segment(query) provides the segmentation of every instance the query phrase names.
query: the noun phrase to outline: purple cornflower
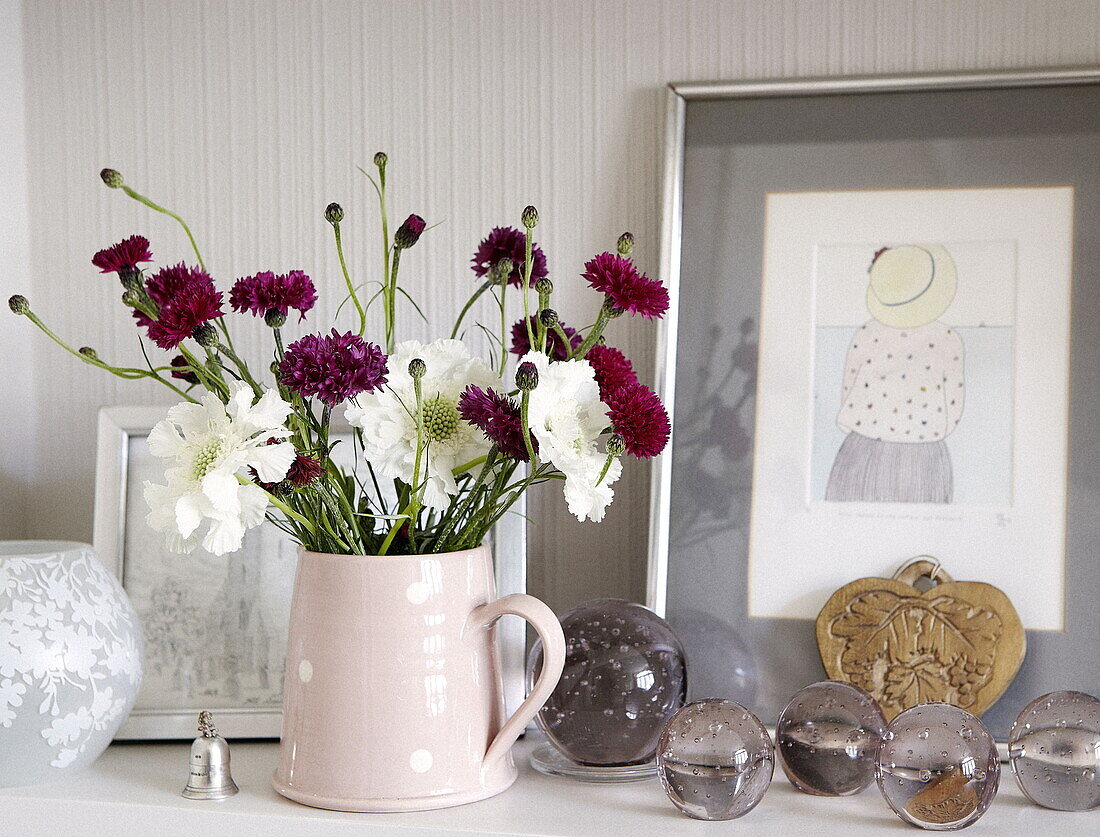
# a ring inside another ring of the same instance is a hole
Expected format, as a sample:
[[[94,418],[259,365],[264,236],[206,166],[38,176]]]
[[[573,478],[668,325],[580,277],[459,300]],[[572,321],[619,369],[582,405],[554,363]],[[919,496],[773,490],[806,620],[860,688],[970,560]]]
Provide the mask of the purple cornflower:
[[[386,356],[379,347],[351,333],[341,334],[334,328],[330,335],[307,334],[289,346],[279,366],[280,382],[303,397],[317,397],[330,408],[363,392],[372,392],[386,383],[388,370]]]
[[[301,270],[293,270],[285,274],[275,274],[269,271],[238,279],[230,292],[230,303],[233,309],[239,313],[250,312],[255,316],[264,317],[271,310],[277,311],[285,317],[292,308],[300,312],[300,321],[317,301],[316,289],[310,277]]]
[[[660,282],[649,278],[643,273],[639,272],[631,260],[622,256],[605,252],[587,262],[582,276],[597,291],[604,294],[614,306],[632,315],[637,314],[649,318],[660,318],[669,306],[668,292]]]
[[[522,461],[528,461],[527,450],[523,440],[522,425],[519,406],[510,398],[491,389],[482,390],[479,386],[469,385],[460,397],[458,404],[458,410],[463,419],[481,429],[489,440],[496,445],[503,456]],[[531,441],[536,454],[538,450],[537,440],[532,436]]]

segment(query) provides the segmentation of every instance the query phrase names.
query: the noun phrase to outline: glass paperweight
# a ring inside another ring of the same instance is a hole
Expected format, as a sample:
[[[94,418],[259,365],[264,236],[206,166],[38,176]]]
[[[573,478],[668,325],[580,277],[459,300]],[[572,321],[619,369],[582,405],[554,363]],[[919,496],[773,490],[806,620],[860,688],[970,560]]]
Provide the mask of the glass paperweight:
[[[886,727],[876,762],[876,780],[885,799],[893,811],[906,822],[924,829],[945,831],[961,829],[974,823],[985,813],[997,793],[1000,771],[996,743],[979,720],[967,711],[947,703],[924,703],[903,711]]]
[[[1022,791],[1034,804],[1051,809],[1067,811],[1082,811],[1100,807],[1100,699],[1084,693],[1072,691],[1059,691],[1037,698],[1022,711],[1012,727],[1009,742],[1009,754],[1013,772]]]
[[[561,619],[567,645],[565,667],[557,688],[535,718],[556,754],[544,746],[532,754],[532,765],[543,772],[605,781],[642,778],[653,775],[652,761],[662,729],[669,718],[683,705],[686,695],[686,666],[682,645],[666,622],[642,606],[614,598],[589,601],[567,612]],[[528,688],[536,680],[542,665],[542,645],[537,641],[530,651],[527,668]]]
[[[800,791],[817,796],[848,796],[862,791],[874,781],[876,756],[886,725],[886,720],[877,702],[863,690],[850,684],[836,681],[825,681],[810,685],[797,693],[780,715],[776,727],[776,749],[779,761],[790,782]]]
[[[743,816],[759,803],[770,784],[774,768],[774,748],[766,730],[755,716],[741,705],[727,700],[709,699],[685,706],[670,720],[661,737],[657,755],[658,774],[669,799],[684,813],[693,818],[707,820],[728,820]]]

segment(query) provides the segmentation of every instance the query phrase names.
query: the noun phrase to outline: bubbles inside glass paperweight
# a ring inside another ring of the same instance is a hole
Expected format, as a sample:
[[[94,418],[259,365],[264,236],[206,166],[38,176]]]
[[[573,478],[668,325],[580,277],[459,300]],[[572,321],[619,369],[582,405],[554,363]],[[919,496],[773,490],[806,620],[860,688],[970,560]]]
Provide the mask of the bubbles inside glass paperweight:
[[[1100,699],[1084,693],[1072,691],[1059,691],[1039,697],[1022,711],[1013,726],[1009,741],[1009,753],[1013,771],[1024,794],[1037,805],[1062,811],[1082,811],[1100,807]]]
[[[686,667],[682,645],[666,622],[642,606],[613,598],[589,601],[566,613],[561,621],[567,643],[565,667],[557,688],[537,715],[537,723],[552,745],[576,764],[599,767],[614,767],[643,764],[652,760],[665,722],[683,705],[686,695]],[[528,660],[528,689],[542,668],[542,645],[536,641]]]
[[[965,710],[946,703],[928,703],[915,706],[899,714],[885,730],[876,763],[876,778],[880,789],[889,806],[907,823],[929,830],[955,830],[973,824],[985,813],[997,792],[1000,770],[995,742],[980,721]]]
[[[873,697],[851,684],[833,681],[825,681],[808,686],[797,693],[780,715],[776,727],[776,748],[779,761],[791,784],[805,793],[822,796],[845,796],[861,792],[874,781],[876,756],[886,724],[885,717]]]
[[[728,700],[709,699],[685,706],[670,721],[662,734],[657,753],[658,774],[669,799],[684,813],[693,818],[707,820],[728,820],[743,816],[759,803],[769,786],[774,768],[774,749],[767,731],[753,714],[740,705]]]

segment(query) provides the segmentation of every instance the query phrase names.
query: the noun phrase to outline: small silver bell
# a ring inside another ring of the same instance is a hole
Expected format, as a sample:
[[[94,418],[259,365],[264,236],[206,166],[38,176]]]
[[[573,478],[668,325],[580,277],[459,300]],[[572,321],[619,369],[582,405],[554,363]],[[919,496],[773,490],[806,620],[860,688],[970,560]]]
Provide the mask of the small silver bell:
[[[223,799],[238,793],[238,788],[231,776],[230,767],[230,755],[228,743],[221,737],[213,724],[212,713],[204,710],[199,714],[198,729],[201,735],[194,740],[190,753],[190,771],[186,786],[181,795],[189,799]]]

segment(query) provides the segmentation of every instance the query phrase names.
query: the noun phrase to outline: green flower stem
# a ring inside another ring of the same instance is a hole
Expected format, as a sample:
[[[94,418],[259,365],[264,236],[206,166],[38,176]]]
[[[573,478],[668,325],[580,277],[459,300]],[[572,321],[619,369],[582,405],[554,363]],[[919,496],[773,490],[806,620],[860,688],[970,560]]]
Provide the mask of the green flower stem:
[[[544,354],[546,350],[546,341],[548,329],[542,321],[541,316],[536,317],[536,325],[535,329],[537,342],[532,344],[532,348]]]
[[[459,328],[464,318],[478,298],[488,289],[494,284],[491,280],[486,280],[469,298],[460,312],[450,335],[451,339],[457,339]]]
[[[339,499],[343,512],[340,516],[348,525],[354,544],[358,547],[362,546],[362,539],[359,527],[358,516],[352,507],[348,498],[343,490],[338,485],[336,493]],[[339,476],[331,462],[330,458],[326,456],[326,463],[333,468],[331,473],[334,478]]]
[[[386,179],[385,166],[379,168],[379,184],[377,190],[379,199],[381,222],[382,248],[384,263],[383,279],[389,276],[391,271],[391,245],[389,233],[387,205],[386,198]]]
[[[317,493],[330,516],[345,537],[347,549],[350,553],[357,541],[355,534],[352,530],[349,521],[354,522],[354,518],[343,513],[339,506],[335,504],[328,492],[323,490],[318,490]]]
[[[206,271],[204,262],[194,237],[187,223],[178,215],[170,210],[155,203],[148,198],[138,193],[128,186],[123,184],[122,189],[128,196],[155,211],[166,215],[175,220],[182,228],[186,234],[193,249],[200,267]]]
[[[240,373],[245,382],[249,384],[257,397],[262,396],[263,390],[260,386],[254,379],[245,363],[236,354],[231,348],[224,344],[219,344],[218,349],[221,353],[230,359]],[[211,356],[215,356],[209,349]]]
[[[571,356],[575,358],[583,359],[591,348],[596,344],[602,335],[604,329],[611,318],[605,307],[601,307],[596,321],[582,345]]]
[[[566,333],[560,323],[555,323],[554,330],[561,340],[563,344],[566,357],[567,360],[572,358],[573,354],[571,343]]]
[[[537,345],[534,331],[532,327],[528,299],[530,287],[530,282],[533,266],[533,250],[532,229],[525,227],[525,258],[523,280],[523,306],[525,323],[528,335],[529,345],[533,348]]]
[[[476,546],[483,539],[490,526],[485,526],[485,521],[492,514],[492,510],[503,493],[503,488],[510,478],[515,469],[517,463],[512,460],[510,464],[501,467],[491,487],[487,489],[486,501],[474,510],[462,531],[451,546],[452,549]]]
[[[181,227],[185,233],[194,252],[199,265],[203,270],[207,270],[206,266],[189,225],[179,215],[168,209],[157,204],[148,198],[138,193],[129,186],[124,184],[121,188],[123,192],[136,201],[159,213],[166,215],[176,221]],[[217,325],[221,330],[226,339],[226,343],[233,348],[233,342],[224,318],[218,318]]]
[[[533,470],[537,468],[537,460],[532,442],[528,417],[529,403],[529,398],[530,394],[529,390],[523,390],[521,394],[521,429],[531,468]]]
[[[312,535],[316,535],[316,529],[312,523],[306,518],[291,508],[287,503],[261,487],[267,495],[270,503],[275,506],[286,515],[299,523]],[[257,484],[242,475],[238,474],[237,477],[238,482],[243,485],[253,485]]]
[[[386,555],[391,544],[396,535],[404,523],[404,518],[403,513],[399,517],[403,518],[395,522],[388,532],[377,553],[380,557]]]
[[[395,347],[395,301],[401,249],[394,246],[392,250],[392,262],[389,280],[384,286],[383,298],[385,317],[385,332],[387,348],[387,354],[392,354]]]
[[[452,475],[457,477],[458,476],[485,462],[487,457],[488,456],[481,456],[459,466],[452,470]]]
[[[62,348],[83,362],[127,380],[137,380],[143,378],[149,378],[155,380],[171,390],[184,399],[193,403],[197,403],[196,399],[189,395],[153,370],[124,367],[115,367],[97,358],[93,359],[71,348],[68,344],[49,328],[32,312],[28,312],[25,316],[41,331]]]
[[[508,353],[506,340],[507,334],[507,325],[505,301],[508,284],[505,280],[500,286],[500,292],[499,301],[501,317],[501,330],[500,361],[498,373],[499,377],[503,377],[505,371]]]
[[[549,307],[550,297],[550,293],[540,290],[538,294],[538,308],[540,315],[537,325],[538,333],[539,351],[544,354],[546,350],[546,340],[548,331],[547,327],[543,324],[541,317],[541,312]],[[566,341],[566,351],[569,348],[568,341]]]
[[[484,464],[477,476],[468,496],[457,509],[452,510],[451,517],[436,538],[432,546],[432,552],[438,553],[442,551],[460,519],[469,512],[487,476],[491,473],[495,463],[498,449],[494,444],[486,456]]]
[[[334,231],[335,243],[339,261],[348,292],[358,313],[360,322],[359,334],[360,338],[365,333],[366,325],[366,312],[358,297],[347,268],[343,249],[339,222],[334,222],[332,226]]]
[[[229,391],[228,385],[219,377],[213,374],[206,364],[201,363],[198,359],[182,342],[178,347],[179,351],[199,378],[205,388],[222,398],[227,398]]]
[[[409,488],[408,499],[400,514],[402,518],[408,518],[410,546],[415,550],[415,524],[421,508],[421,495],[427,483],[426,472],[424,481],[420,482],[420,471],[425,447],[423,438],[424,434],[422,400],[422,386],[420,378],[414,378],[414,388],[416,403],[415,421],[416,427],[416,447],[412,483]],[[378,555],[385,555],[404,522],[398,519],[390,529],[379,551]]]
[[[598,486],[602,483],[607,474],[611,464],[615,457],[612,453],[608,453],[604,466],[597,481],[594,485]]]
[[[149,376],[174,392],[179,396],[185,400],[194,403],[198,403],[196,399],[167,380],[155,374]]]
[[[420,470],[424,448],[424,427],[422,401],[422,380],[418,377],[414,377],[414,390],[416,402],[415,422],[416,426],[416,451],[414,459],[414,467],[410,501],[407,509],[409,516],[409,535],[410,545],[415,551],[415,526],[421,506],[421,497],[427,483],[427,468],[425,463],[425,478],[420,484]]]

